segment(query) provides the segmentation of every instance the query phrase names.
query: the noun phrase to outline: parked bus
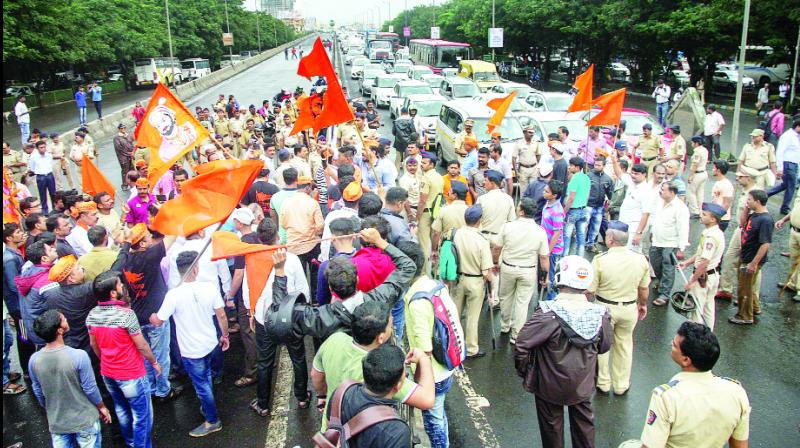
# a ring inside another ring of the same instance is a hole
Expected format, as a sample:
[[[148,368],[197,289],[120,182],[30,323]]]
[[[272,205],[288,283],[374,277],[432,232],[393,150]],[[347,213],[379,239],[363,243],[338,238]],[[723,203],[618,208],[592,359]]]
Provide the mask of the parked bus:
[[[409,43],[409,58],[416,64],[429,66],[435,74],[440,74],[443,68],[459,68],[459,61],[472,59],[472,50],[469,44],[439,40],[425,39],[412,39]]]
[[[181,68],[181,63],[177,58],[161,57],[153,58],[140,58],[134,60],[134,87],[157,84],[161,75],[163,82],[169,84],[173,82],[178,83],[182,82],[185,78]]]
[[[224,55],[221,57],[220,68],[224,68],[230,66],[240,63],[243,59],[241,55],[237,55]]]
[[[211,73],[211,67],[208,59],[196,58],[181,60],[181,68],[186,79],[198,79]]]

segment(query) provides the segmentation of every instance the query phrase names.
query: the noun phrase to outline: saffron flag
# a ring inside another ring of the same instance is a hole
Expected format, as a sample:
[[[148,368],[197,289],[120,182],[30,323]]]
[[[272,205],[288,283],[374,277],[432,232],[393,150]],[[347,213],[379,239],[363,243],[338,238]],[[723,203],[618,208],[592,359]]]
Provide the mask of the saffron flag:
[[[301,95],[297,100],[297,104],[298,116],[289,135],[291,136],[310,128],[314,128],[315,117],[321,110],[321,98],[316,93],[310,97],[306,95]],[[312,106],[312,102],[318,102],[318,106],[316,108],[316,114]]]
[[[569,108],[568,107],[568,112],[591,110],[592,100],[593,68],[593,63],[588,69],[577,77],[573,86],[577,91]]]
[[[321,76],[326,78],[327,88],[322,96],[317,96],[318,100],[311,101],[310,110],[312,116],[313,128],[315,133],[322,129],[333,125],[355,120],[353,112],[349,106],[343,92],[337,76],[320,38],[318,37],[313,46],[312,51],[299,62],[297,74],[310,80],[314,76]]]
[[[257,301],[262,294],[273,268],[272,252],[280,248],[284,248],[287,246],[272,246],[260,244],[243,243],[235,233],[223,231],[217,231],[212,234],[212,254],[211,259],[215,261],[221,259],[241,256],[245,256],[246,273],[249,292],[248,297],[251,314],[255,311]]]
[[[165,235],[187,236],[227,218],[238,204],[263,167],[263,162],[259,160],[240,160],[233,159],[208,162],[204,172],[183,183],[182,192],[178,197],[163,204],[152,223],[152,228]]]
[[[598,107],[602,110],[587,122],[587,126],[598,125],[617,125],[620,123],[626,92],[626,87],[618,90],[610,92],[599,97],[592,101],[592,105]]]
[[[181,101],[163,84],[159,83],[156,88],[151,98],[143,118],[137,127],[134,134],[138,145],[150,149],[150,162],[148,175],[149,185],[154,186],[170,167],[188,152],[210,136],[208,130],[198,122]]]
[[[3,224],[11,222],[20,224],[20,219],[19,204],[16,197],[18,190],[14,181],[7,168],[4,165],[3,170]]]
[[[490,134],[500,125],[516,95],[518,91],[514,90],[505,97],[493,99],[486,103],[488,107],[492,108],[496,112],[490,118],[487,123],[487,133]]]
[[[93,196],[101,192],[108,192],[112,197],[115,197],[115,189],[108,179],[101,173],[89,157],[85,157],[83,161],[81,169],[82,175],[82,188],[83,192],[92,196]]]

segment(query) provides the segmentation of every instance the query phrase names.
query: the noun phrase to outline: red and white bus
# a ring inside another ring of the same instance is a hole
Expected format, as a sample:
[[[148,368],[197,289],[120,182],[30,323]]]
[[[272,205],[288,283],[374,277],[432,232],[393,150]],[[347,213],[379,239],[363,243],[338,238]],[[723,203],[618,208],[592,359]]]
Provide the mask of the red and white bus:
[[[430,39],[413,39],[409,41],[409,58],[416,64],[429,66],[435,74],[440,74],[443,68],[459,68],[459,61],[472,59],[472,50],[469,44],[465,43],[454,42]]]

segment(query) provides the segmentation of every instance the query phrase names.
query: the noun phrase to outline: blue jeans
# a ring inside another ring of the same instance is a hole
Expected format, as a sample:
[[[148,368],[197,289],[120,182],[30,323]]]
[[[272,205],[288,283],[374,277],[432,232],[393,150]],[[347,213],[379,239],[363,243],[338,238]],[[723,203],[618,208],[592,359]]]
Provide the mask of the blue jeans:
[[[78,107],[79,117],[79,124],[83,126],[86,122],[86,112],[87,108],[85,107]]]
[[[397,341],[402,341],[404,335],[405,315],[405,301],[401,298],[405,295],[400,295],[401,299],[397,301],[391,311],[393,319],[394,330]]]
[[[3,357],[3,386],[5,386],[10,382],[8,377],[10,370],[10,348],[12,347],[14,339],[13,331],[10,326],[7,319],[3,319],[3,336],[4,340]]]
[[[93,103],[99,119],[102,119],[102,101],[93,101]]]
[[[141,326],[142,333],[144,337],[148,342],[155,358],[162,368],[161,374],[157,376],[155,371],[146,359],[145,364],[150,391],[158,397],[166,397],[172,388],[168,379],[170,371],[170,354],[171,327],[170,322],[166,321],[160,326],[156,327],[150,324]]]
[[[129,380],[117,380],[103,376],[103,380],[114,402],[114,407],[122,435],[128,447],[143,448],[152,448],[151,434],[153,425],[153,411],[149,385],[146,377]]]
[[[446,395],[452,386],[453,378],[452,376],[442,381],[435,383],[435,399],[434,406],[429,410],[422,411],[424,429],[430,440],[432,448],[445,448],[449,447],[448,421],[444,406]]]
[[[20,130],[22,145],[24,146],[28,141],[30,137],[30,124],[28,123],[18,123]]]
[[[595,244],[597,237],[599,233],[605,212],[605,209],[602,205],[598,207],[588,207],[589,219],[589,223],[587,237],[585,245],[588,246]]]
[[[772,196],[782,191],[784,192],[782,204],[779,211],[783,214],[787,214],[791,211],[792,201],[797,186],[798,166],[795,162],[783,162],[783,174],[781,180],[781,182],[770,188],[767,192],[768,196]]]
[[[545,296],[545,300],[553,300],[557,294],[554,282],[554,278],[556,271],[556,267],[558,262],[563,255],[564,254],[552,254],[552,252],[549,256],[549,270],[548,277],[550,281],[550,285]]]
[[[575,232],[575,236],[576,254],[584,257],[586,240],[586,234],[589,217],[589,207],[583,208],[571,208],[567,214],[564,227],[564,249],[565,255],[571,254],[572,233]]]
[[[669,102],[665,102],[656,104],[657,120],[663,127],[667,127],[667,116],[669,111],[670,105],[669,107]]]
[[[102,445],[102,436],[99,418],[94,424],[75,433],[63,434],[59,434],[51,433],[51,437],[53,448],[100,448]]]
[[[184,367],[192,382],[201,403],[201,407],[206,419],[209,423],[214,424],[219,421],[213,393],[213,387],[211,366],[213,354],[213,351],[204,357],[195,359],[183,357],[182,359]]]
[[[36,182],[40,200],[44,214],[48,214],[49,209],[47,204],[48,192],[51,203],[53,202],[53,197],[56,190],[55,174],[51,173],[44,175],[36,175]]]

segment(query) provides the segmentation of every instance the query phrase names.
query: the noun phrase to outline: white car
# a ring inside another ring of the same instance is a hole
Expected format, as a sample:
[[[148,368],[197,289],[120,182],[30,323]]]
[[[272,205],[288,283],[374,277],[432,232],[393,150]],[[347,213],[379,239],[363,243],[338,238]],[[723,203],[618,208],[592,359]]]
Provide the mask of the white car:
[[[607,70],[609,70],[612,80],[623,82],[630,82],[630,71],[628,67],[623,64],[619,62],[612,62],[607,66]]]
[[[511,104],[508,112],[515,114],[522,113],[526,113],[529,111],[525,104],[524,100],[518,97],[515,97]],[[484,104],[494,99],[503,98],[508,95],[504,93],[486,92],[475,98],[484,102]]]
[[[584,112],[578,112],[568,113],[560,112],[533,112],[517,116],[522,126],[533,126],[535,138],[541,141],[547,141],[548,134],[553,133],[558,133],[558,128],[562,126],[566,127],[569,131],[569,139],[577,143],[584,141],[587,137],[588,131],[584,119]]]
[[[443,76],[434,74],[424,74],[420,76],[420,80],[427,82],[432,89],[435,94],[440,94],[439,88],[440,90],[441,83],[444,78]]]
[[[449,78],[458,76],[458,68],[443,68],[440,73],[442,77]]]
[[[716,85],[721,88],[733,91],[735,91],[739,77],[738,72],[734,70],[716,70],[713,75],[713,80]],[[747,76],[743,76],[742,79],[743,88],[746,90],[753,90],[755,85],[753,78]]]
[[[412,61],[406,60],[399,60],[394,63],[392,71],[395,73],[406,75],[413,65]]]
[[[425,141],[429,144],[435,143],[436,135],[436,123],[442,106],[446,101],[441,95],[419,94],[413,94],[406,97],[401,107],[409,110],[416,109],[417,113],[415,117],[415,125],[418,125],[416,130],[420,135],[421,140]]]
[[[690,82],[690,75],[686,71],[674,69],[671,72],[675,80],[680,87],[685,87],[689,86]]]
[[[463,129],[465,120],[471,118],[474,122],[473,130],[479,142],[485,145],[491,143],[491,136],[486,132],[488,119],[496,112],[486,106],[483,101],[471,99],[461,99],[446,102],[442,105],[436,126],[436,146],[437,152],[443,161],[456,160],[454,145],[456,137]],[[503,148],[502,157],[510,162],[514,145],[523,138],[523,131],[519,120],[514,116],[506,116],[496,130],[501,134],[501,144]]]
[[[345,55],[345,65],[351,65],[354,59],[360,57],[363,53],[363,48],[359,46],[357,47],[351,47]]]
[[[567,93],[561,92],[546,92],[537,90],[533,90],[524,100],[524,102],[529,111],[533,112],[552,111],[557,111],[566,112],[573,100],[573,97]]]
[[[371,90],[374,83],[376,77],[385,74],[385,70],[370,67],[366,67],[363,71],[359,88],[361,94],[366,97],[371,95]]]
[[[400,110],[404,100],[407,96],[417,94],[433,94],[431,87],[426,82],[419,80],[410,80],[406,79],[395,84],[393,94],[390,98],[389,105],[391,118],[400,116]]]
[[[450,99],[470,99],[480,95],[481,93],[480,88],[472,81],[463,77],[458,76],[450,78],[446,78],[441,82],[440,89],[440,94]]]
[[[358,57],[353,60],[351,70],[351,79],[359,79],[362,73],[365,66],[370,63],[369,59],[365,57]]]
[[[420,80],[422,75],[433,74],[432,70],[428,66],[420,65],[413,65],[406,75],[411,79],[416,80]]]
[[[534,89],[526,84],[511,82],[506,82],[496,85],[489,89],[488,93],[507,95],[513,91],[517,91],[517,95],[516,98],[523,99],[527,97]]]
[[[377,107],[385,106],[388,108],[390,103],[390,99],[394,94],[394,88],[397,83],[408,78],[403,74],[390,73],[392,74],[383,74],[376,77],[371,90],[371,98]]]

